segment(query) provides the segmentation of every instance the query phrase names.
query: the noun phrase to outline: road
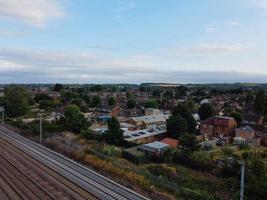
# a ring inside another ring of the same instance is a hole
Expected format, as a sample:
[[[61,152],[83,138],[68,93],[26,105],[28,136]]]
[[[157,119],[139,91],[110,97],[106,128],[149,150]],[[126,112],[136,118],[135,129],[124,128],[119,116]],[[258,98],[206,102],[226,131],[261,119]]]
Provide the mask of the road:
[[[146,200],[149,199],[133,191],[128,189],[101,175],[92,170],[85,167],[47,148],[27,139],[12,131],[4,127],[0,126],[0,195],[0,199],[53,199],[89,199],[118,200]]]

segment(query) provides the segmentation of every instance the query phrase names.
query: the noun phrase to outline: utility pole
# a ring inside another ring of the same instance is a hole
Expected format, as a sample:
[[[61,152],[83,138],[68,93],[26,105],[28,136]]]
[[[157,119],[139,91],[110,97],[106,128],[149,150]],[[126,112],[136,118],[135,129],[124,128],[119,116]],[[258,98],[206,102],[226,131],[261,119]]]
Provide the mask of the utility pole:
[[[41,144],[42,142],[42,137],[43,139],[42,132],[42,115],[44,114],[40,113],[39,115],[40,125],[40,137],[39,140]]]
[[[244,181],[245,167],[245,163],[243,160],[241,163],[241,175],[240,190],[240,200],[243,200],[244,198]]]
[[[5,108],[4,107],[0,107],[0,111],[2,112],[2,123],[4,126],[5,120]]]

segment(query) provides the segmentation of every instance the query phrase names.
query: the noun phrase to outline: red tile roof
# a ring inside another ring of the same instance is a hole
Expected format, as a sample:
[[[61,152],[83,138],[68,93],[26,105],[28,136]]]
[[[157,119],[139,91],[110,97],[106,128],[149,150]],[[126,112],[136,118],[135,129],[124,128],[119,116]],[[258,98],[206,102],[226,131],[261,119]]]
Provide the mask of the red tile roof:
[[[230,120],[234,119],[230,117],[212,117],[210,118],[209,118],[201,122],[203,124],[214,125],[227,127],[229,124]]]
[[[167,144],[172,147],[175,148],[177,147],[178,142],[179,141],[171,138],[166,138],[162,140],[161,143]]]

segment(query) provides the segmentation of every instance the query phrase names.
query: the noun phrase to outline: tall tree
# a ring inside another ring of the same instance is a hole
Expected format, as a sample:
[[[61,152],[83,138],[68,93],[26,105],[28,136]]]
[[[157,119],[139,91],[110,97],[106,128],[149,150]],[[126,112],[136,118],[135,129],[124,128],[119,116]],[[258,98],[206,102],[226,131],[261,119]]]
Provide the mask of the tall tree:
[[[188,129],[187,125],[186,120],[179,115],[172,115],[167,121],[166,123],[167,127],[167,134],[171,137],[177,139],[178,139],[180,135],[187,133]]]
[[[237,126],[240,127],[242,122],[243,117],[241,113],[237,111],[234,111],[230,113],[229,116],[234,118],[237,123]]]
[[[262,115],[264,112],[264,107],[265,95],[264,90],[261,89],[261,91],[260,89],[256,95],[254,105],[255,110],[258,115]]]
[[[127,103],[127,108],[131,109],[135,108],[136,104],[136,101],[133,99],[129,99]]]
[[[121,129],[119,121],[114,117],[112,117],[108,122],[108,129],[104,135],[105,140],[110,144],[119,145],[121,145],[123,141],[123,131]]]
[[[58,83],[54,85],[54,90],[55,92],[59,92],[63,89],[63,85]]]
[[[197,124],[194,118],[193,117],[191,112],[185,104],[180,103],[180,104],[177,105],[172,114],[176,116],[180,116],[185,119],[186,123],[187,123],[188,133],[193,134],[195,134],[196,130],[196,126]]]
[[[183,134],[179,139],[179,140],[181,147],[182,151],[186,154],[189,154],[195,152],[193,151],[198,151],[200,147],[197,141],[196,142],[196,137],[194,135],[188,134]]]
[[[145,107],[148,108],[158,108],[159,105],[156,99],[152,99],[148,100],[145,104]]]
[[[201,120],[203,120],[208,119],[208,118],[213,116],[214,115],[214,111],[212,106],[209,104],[202,104],[199,108],[199,115]]]
[[[248,93],[245,98],[245,103],[248,104],[253,104],[254,100],[254,95],[250,93]]]
[[[93,107],[97,107],[101,105],[101,100],[99,96],[93,96],[92,101],[91,103]]]
[[[110,106],[114,106],[116,102],[114,97],[109,97],[108,100],[108,105]]]
[[[72,131],[75,133],[80,133],[82,129],[87,129],[89,124],[86,119],[82,112],[80,110],[76,105],[70,105],[65,108],[63,120],[65,128],[68,130]]]
[[[19,86],[10,86],[5,89],[5,103],[7,114],[8,115],[11,117],[16,117],[25,115],[29,110],[30,95],[28,91],[24,88]]]

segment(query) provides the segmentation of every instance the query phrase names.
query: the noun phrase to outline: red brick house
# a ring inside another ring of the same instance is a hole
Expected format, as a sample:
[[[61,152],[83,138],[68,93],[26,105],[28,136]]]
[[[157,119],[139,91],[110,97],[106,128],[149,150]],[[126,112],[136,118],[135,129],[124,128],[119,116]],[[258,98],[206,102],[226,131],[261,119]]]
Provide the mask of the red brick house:
[[[228,136],[234,136],[235,129],[237,128],[237,124],[234,118],[230,117],[222,117],[216,116],[207,119],[201,122],[201,133],[206,137],[204,138],[218,137],[222,138]]]

